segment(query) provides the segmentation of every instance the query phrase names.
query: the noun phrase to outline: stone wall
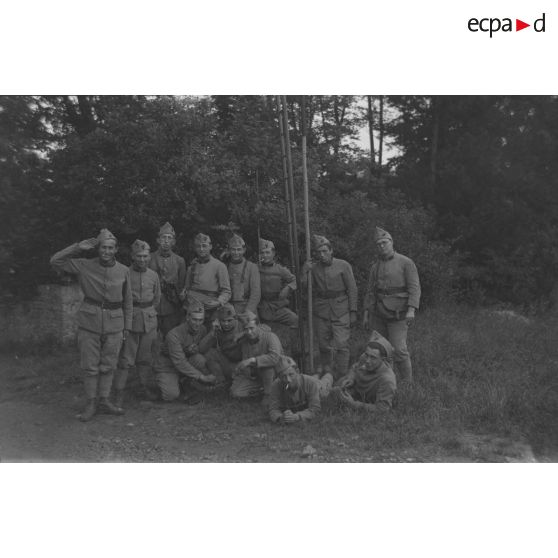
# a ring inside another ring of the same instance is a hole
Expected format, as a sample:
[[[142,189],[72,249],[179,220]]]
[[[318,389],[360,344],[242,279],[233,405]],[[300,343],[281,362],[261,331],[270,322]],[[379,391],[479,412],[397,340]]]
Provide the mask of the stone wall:
[[[7,303],[0,304],[0,348],[4,349],[20,345],[53,343],[67,345],[75,341],[77,329],[76,314],[83,297],[81,290],[76,283],[68,285],[41,285],[38,289],[38,295],[33,299],[25,302]]]

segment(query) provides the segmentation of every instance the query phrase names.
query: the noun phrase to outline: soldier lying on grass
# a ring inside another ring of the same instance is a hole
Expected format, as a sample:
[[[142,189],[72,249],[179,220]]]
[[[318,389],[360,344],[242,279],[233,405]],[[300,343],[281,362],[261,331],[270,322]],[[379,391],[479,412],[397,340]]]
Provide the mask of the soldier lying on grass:
[[[391,410],[396,388],[396,378],[389,361],[393,353],[393,348],[387,340],[376,332],[373,332],[372,337],[358,361],[352,365],[348,374],[343,377],[333,391],[338,401],[354,409],[364,409],[371,412]]]
[[[300,373],[294,360],[286,356],[282,356],[276,368],[278,377],[273,383],[271,387],[269,411],[269,416],[272,422],[287,424],[294,422],[312,420],[321,410],[321,400],[329,395],[333,382],[333,374],[327,373],[319,379],[317,377],[305,375]]]

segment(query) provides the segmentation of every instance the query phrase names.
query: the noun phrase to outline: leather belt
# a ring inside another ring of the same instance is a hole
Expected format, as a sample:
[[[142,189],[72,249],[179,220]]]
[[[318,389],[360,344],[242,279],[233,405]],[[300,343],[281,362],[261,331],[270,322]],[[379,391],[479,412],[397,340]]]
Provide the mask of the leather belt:
[[[219,295],[219,291],[213,291],[198,289],[191,289],[192,292],[196,292],[209,296],[217,296]]]
[[[148,302],[144,302],[134,301],[133,304],[134,307],[144,308],[148,308],[152,306],[153,306],[153,301]]]
[[[94,305],[103,309],[110,309],[108,310],[120,309],[123,307],[123,303],[121,300],[120,302],[100,301],[95,300],[88,297],[84,297],[84,302],[88,304]]]
[[[375,290],[376,293],[382,295],[387,296],[397,294],[407,293],[407,289],[404,287],[389,287],[387,288],[381,289],[379,288]]]
[[[325,299],[331,299],[346,295],[346,291],[342,290],[338,291],[331,291],[327,290],[329,291],[317,291],[316,294],[316,298]]]

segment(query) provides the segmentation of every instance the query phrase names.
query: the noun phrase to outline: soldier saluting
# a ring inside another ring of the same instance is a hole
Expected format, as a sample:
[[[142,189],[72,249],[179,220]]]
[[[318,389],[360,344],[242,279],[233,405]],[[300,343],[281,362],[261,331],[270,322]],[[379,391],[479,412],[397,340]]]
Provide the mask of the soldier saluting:
[[[98,411],[120,416],[125,411],[109,402],[109,397],[121,345],[126,333],[131,330],[133,305],[129,268],[116,261],[117,239],[108,229],[102,229],[97,238],[88,239],[72,245],[58,252],[51,258],[50,263],[55,269],[76,275],[84,296],[83,301],[77,314],[78,324],[78,344],[80,352],[81,366],[84,373],[84,388],[87,399],[86,406],[78,418],[84,422],[91,420]],[[75,257],[97,248],[98,256],[92,259]]]

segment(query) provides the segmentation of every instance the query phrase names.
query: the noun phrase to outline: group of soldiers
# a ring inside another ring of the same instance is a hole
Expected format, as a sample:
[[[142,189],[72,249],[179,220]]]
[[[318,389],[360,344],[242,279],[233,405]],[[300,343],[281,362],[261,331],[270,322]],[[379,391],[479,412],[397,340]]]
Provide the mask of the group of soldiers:
[[[311,374],[301,374],[295,360],[287,355],[270,325],[281,323],[290,330],[292,340],[298,339],[299,317],[290,308],[290,296],[298,287],[294,274],[277,262],[274,242],[260,239],[258,265],[246,259],[246,244],[237,233],[228,240],[229,265],[212,256],[211,238],[200,232],[194,239],[195,258],[187,268],[185,260],[174,252],[176,233],[167,222],[160,229],[157,239],[158,249],[152,254],[148,243],[137,239],[131,246],[132,264],[129,268],[116,261],[117,238],[105,228],[98,236],[69,246],[51,257],[52,267],[77,276],[84,298],[78,313],[78,341],[87,402],[79,420],[89,421],[98,413],[121,415],[129,371],[136,368],[145,399],[171,401],[181,398],[190,406],[201,401],[205,392],[227,388],[233,398],[261,397],[272,421],[286,424],[315,417],[324,398],[331,395],[350,407],[375,411],[391,409],[397,383],[394,367],[401,381],[412,382],[412,370],[406,335],[420,302],[420,285],[417,270],[412,260],[394,251],[392,236],[378,227],[374,232],[378,258],[371,268],[364,303],[362,325],[371,335],[360,358],[349,368],[351,327],[357,323],[358,292],[350,263],[334,257],[331,244],[325,236],[313,235],[315,260],[305,262],[300,275],[303,289],[312,281],[313,315],[320,359]],[[94,249],[98,255],[93,258],[79,257]]]

